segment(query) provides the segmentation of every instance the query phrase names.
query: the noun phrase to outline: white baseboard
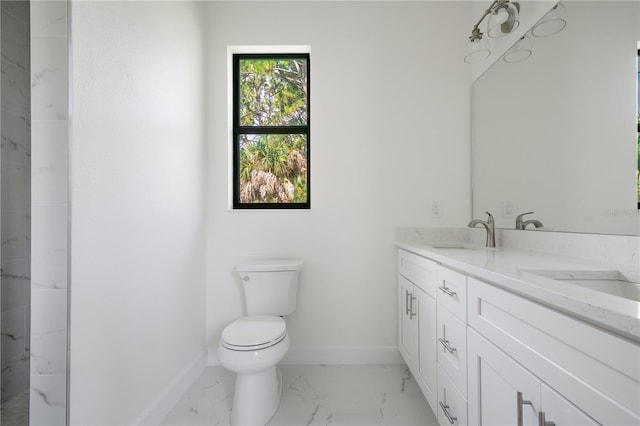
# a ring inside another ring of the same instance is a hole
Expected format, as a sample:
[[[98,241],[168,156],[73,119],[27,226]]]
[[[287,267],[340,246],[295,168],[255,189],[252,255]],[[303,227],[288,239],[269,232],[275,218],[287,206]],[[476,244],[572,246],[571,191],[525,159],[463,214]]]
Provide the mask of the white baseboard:
[[[291,365],[317,365],[321,364],[330,365],[339,365],[360,364],[364,365],[387,364],[405,364],[404,360],[400,354],[397,346],[295,346],[290,348],[287,354],[280,364]],[[212,366],[220,365],[216,352],[210,352],[207,361],[207,365]]]
[[[401,356],[397,346],[299,346],[297,347],[291,347],[281,364],[301,365],[306,364],[325,364],[330,365],[343,364],[405,364]]]
[[[205,353],[203,352],[196,356],[192,362],[187,365],[159,395],[137,418],[131,425],[158,425],[166,417],[177,402],[200,375],[205,367]]]

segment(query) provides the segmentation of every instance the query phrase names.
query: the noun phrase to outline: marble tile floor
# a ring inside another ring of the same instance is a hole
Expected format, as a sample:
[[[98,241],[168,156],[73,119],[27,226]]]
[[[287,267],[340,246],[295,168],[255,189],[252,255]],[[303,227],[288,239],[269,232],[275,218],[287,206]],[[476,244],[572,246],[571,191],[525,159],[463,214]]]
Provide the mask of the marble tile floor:
[[[0,425],[5,426],[29,426],[29,391],[27,390],[15,396],[2,404],[0,410]]]
[[[407,367],[403,365],[282,365],[281,369],[283,377],[283,393],[280,406],[268,426],[330,425],[356,426],[388,425],[398,426],[437,425],[437,420]],[[229,418],[232,402],[235,375],[219,367],[208,367],[176,405],[164,420],[161,425],[185,426],[192,425],[229,425]]]

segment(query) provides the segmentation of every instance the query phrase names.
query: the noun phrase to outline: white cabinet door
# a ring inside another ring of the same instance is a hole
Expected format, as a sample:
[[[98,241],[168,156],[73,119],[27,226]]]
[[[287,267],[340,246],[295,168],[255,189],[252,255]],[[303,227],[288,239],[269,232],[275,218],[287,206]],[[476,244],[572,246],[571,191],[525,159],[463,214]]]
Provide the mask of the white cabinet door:
[[[540,381],[511,358],[483,337],[473,330],[468,329],[468,352],[468,417],[470,425],[501,426],[537,426],[538,416],[540,409]],[[524,402],[520,403],[518,399],[519,394]],[[521,420],[517,420],[520,414]]]
[[[416,336],[418,341],[417,360],[416,369],[414,373],[416,379],[433,411],[437,412],[437,349],[436,344],[437,340],[436,331],[436,303],[435,299],[415,286],[414,287],[414,304],[413,308],[417,315],[414,319],[417,325],[416,330]]]
[[[399,350],[405,361],[412,371],[415,369],[416,362],[415,351],[416,344],[415,340],[414,325],[415,322],[411,314],[410,309],[411,299],[413,291],[413,284],[401,275],[398,276],[399,300]]]
[[[574,405],[542,382],[541,389],[542,415],[546,423],[550,425],[552,421],[557,426],[574,426],[578,425],[582,426],[601,425]]]
[[[399,298],[399,349],[429,404],[435,413],[437,405],[437,369],[436,303],[435,299],[405,278],[399,274],[398,280]]]

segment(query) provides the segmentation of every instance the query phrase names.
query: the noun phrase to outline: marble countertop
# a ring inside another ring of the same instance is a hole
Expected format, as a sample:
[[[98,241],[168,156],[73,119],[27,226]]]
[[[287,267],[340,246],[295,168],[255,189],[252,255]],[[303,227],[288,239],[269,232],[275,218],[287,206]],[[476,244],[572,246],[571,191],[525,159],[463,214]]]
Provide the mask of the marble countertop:
[[[579,285],[547,278],[530,272],[531,271],[618,271],[630,281],[637,282],[640,275],[639,270],[620,270],[618,265],[610,265],[605,263],[505,247],[495,249],[465,245],[465,248],[436,248],[423,243],[397,242],[397,247],[431,259],[442,264],[525,297],[603,328],[636,342],[640,342],[640,302],[583,287]]]

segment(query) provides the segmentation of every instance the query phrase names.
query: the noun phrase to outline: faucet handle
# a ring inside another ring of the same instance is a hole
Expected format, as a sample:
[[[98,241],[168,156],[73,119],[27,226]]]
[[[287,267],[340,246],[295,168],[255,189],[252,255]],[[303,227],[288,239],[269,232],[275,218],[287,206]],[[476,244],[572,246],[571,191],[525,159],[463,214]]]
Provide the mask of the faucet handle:
[[[523,216],[530,214],[531,214],[535,213],[532,211],[530,212],[528,212],[520,214],[516,217],[516,221],[521,220],[522,220]]]
[[[525,213],[519,214],[516,218],[515,222],[516,230],[524,230],[523,219],[524,216],[529,214],[533,214],[535,212],[527,212]]]
[[[493,215],[489,212],[485,212],[488,216],[488,221],[486,222],[490,223],[494,223],[494,220]]]

